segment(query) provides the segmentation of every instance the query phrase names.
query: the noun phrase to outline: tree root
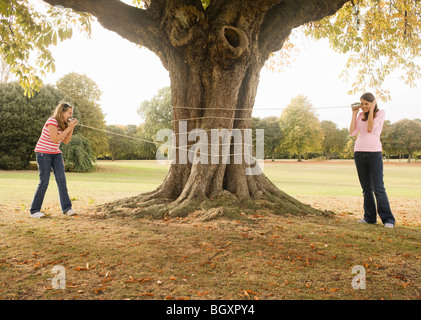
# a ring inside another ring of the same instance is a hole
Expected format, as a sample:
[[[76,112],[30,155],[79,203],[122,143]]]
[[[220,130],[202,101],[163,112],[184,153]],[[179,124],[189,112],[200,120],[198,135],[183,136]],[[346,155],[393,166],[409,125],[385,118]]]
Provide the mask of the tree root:
[[[279,190],[274,190],[278,192],[271,192],[267,191],[261,193],[259,199],[243,199],[239,200],[235,195],[227,191],[222,191],[212,195],[211,197],[199,198],[190,197],[183,199],[172,199],[165,197],[157,191],[151,192],[128,198],[121,199],[101,205],[97,207],[97,216],[103,218],[116,216],[125,217],[142,218],[161,219],[184,218],[190,215],[194,215],[197,220],[203,221],[207,221],[222,217],[229,219],[243,219],[250,215],[259,214],[262,212],[267,212],[280,215],[284,214],[301,215],[320,215],[331,216],[333,212],[321,211],[313,208],[309,205],[302,203]]]

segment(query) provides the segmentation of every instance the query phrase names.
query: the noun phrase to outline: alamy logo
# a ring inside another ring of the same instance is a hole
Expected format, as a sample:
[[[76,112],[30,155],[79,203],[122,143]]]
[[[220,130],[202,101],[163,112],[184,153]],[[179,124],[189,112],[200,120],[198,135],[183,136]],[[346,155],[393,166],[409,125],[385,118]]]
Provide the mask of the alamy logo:
[[[352,281],[352,285],[353,289],[357,290],[360,289],[366,289],[366,272],[364,267],[360,265],[357,265],[352,268],[352,274],[356,274],[353,279]]]
[[[209,130],[197,129],[187,132],[187,121],[179,121],[179,131],[176,135],[171,129],[161,129],[156,135],[156,141],[166,141],[157,149],[156,156],[157,161],[166,161],[170,160],[172,164],[187,164],[188,162],[192,164],[229,164],[232,160],[234,164],[246,164],[246,175],[257,175],[263,173],[264,161],[264,129],[256,129],[255,149],[255,154],[253,157],[253,141],[251,129],[213,129]],[[197,142],[189,146],[188,148],[188,142]]]
[[[55,276],[51,279],[52,283],[52,288],[55,289],[66,289],[66,274],[65,267],[61,265],[55,265],[52,269],[52,271],[51,271]]]

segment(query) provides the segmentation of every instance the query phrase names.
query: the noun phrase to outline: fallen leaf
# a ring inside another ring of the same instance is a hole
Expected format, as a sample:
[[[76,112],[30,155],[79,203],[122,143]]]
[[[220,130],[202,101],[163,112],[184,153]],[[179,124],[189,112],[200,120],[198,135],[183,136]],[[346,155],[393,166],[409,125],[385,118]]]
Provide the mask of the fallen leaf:
[[[200,296],[206,295],[212,291],[211,289],[210,291],[198,292],[196,289],[195,291],[199,297]]]
[[[247,293],[255,295],[259,295],[259,293],[254,292],[250,290],[245,290]]]
[[[107,289],[106,287],[102,287],[94,289],[94,293],[97,294],[102,292],[103,291]]]

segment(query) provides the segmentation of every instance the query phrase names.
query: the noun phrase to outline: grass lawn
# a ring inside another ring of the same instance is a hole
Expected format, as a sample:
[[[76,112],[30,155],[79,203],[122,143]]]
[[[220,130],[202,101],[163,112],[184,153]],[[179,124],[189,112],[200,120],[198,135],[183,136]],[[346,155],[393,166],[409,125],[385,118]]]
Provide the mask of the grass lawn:
[[[381,224],[368,226],[354,223],[362,214],[362,197],[353,161],[306,161],[299,163],[292,161],[265,162],[264,172],[279,187],[291,195],[320,209],[335,211],[335,217],[275,215],[259,210],[238,220],[218,219],[203,223],[194,212],[186,218],[161,221],[126,218],[100,218],[94,214],[95,205],[154,189],[164,178],[168,168],[153,161],[105,161],[98,163],[98,170],[93,173],[67,173],[68,187],[75,208],[80,214],[75,217],[60,216],[57,189],[52,175],[43,210],[48,216],[43,219],[30,219],[28,211],[38,180],[38,171],[0,171],[0,299],[277,299],[349,299],[366,300],[389,299],[421,299],[420,271],[421,215],[421,164],[385,163],[385,184],[398,225],[394,230],[384,228]],[[57,265],[63,266],[66,272],[66,289],[55,289],[52,285],[52,268]],[[366,289],[352,288],[354,266],[362,266],[366,273]]]

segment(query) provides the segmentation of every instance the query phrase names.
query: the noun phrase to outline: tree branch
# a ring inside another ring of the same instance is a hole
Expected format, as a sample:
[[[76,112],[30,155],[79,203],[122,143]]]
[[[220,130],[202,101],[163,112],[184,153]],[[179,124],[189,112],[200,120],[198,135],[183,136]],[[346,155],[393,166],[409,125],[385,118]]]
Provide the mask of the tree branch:
[[[262,26],[259,38],[259,47],[261,48],[263,55],[268,55],[272,52],[280,50],[284,42],[290,34],[292,29],[312,21],[317,21],[325,17],[336,13],[348,0],[283,0],[269,11],[266,16]]]
[[[157,22],[149,16],[147,10],[136,8],[117,0],[42,0],[54,6],[59,5],[81,12],[86,12],[96,17],[101,25],[107,29],[115,32],[124,38],[132,42],[146,47],[155,52],[159,49],[159,44],[157,40],[159,33],[159,26]]]

